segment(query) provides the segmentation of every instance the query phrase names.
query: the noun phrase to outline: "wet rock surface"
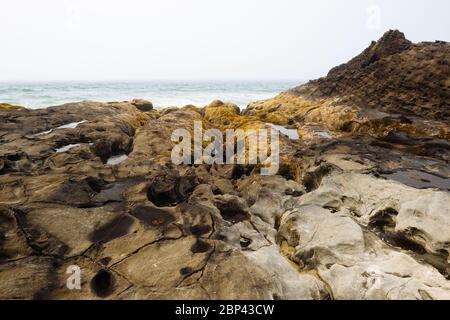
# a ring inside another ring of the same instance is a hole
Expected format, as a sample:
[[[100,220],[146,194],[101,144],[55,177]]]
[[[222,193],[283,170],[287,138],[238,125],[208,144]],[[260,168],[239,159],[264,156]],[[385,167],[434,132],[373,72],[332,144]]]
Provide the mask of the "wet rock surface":
[[[36,110],[7,106],[0,108],[0,299],[450,299],[450,157],[448,98],[441,86],[427,83],[450,75],[444,63],[449,59],[448,43],[412,44],[397,32],[390,32],[351,62],[332,70],[328,77],[267,100],[254,103],[242,112],[236,105],[215,101],[204,108],[190,106],[155,111],[149,101],[98,103],[88,101]],[[257,129],[275,126],[280,131],[280,168],[276,176],[260,176],[258,165],[173,165],[170,155],[175,144],[170,138],[175,129],[185,129],[193,133],[193,121],[202,121],[204,129]],[[429,67],[429,79],[413,74],[418,86],[427,87],[428,95],[417,96],[416,83],[406,77],[407,71],[390,71],[398,78],[406,72],[403,86],[393,88],[397,80],[375,77],[365,88],[367,95],[363,101],[358,86],[373,71],[382,72],[398,60],[407,66],[411,55]],[[81,271],[81,289],[70,290],[66,283],[76,265]],[[378,98],[383,92],[388,97],[397,88],[400,101]],[[429,114],[416,106],[437,105]],[[418,104],[406,110],[405,101],[415,100]],[[433,62],[442,66],[439,72],[433,68]],[[352,90],[356,96],[350,97],[346,93]]]

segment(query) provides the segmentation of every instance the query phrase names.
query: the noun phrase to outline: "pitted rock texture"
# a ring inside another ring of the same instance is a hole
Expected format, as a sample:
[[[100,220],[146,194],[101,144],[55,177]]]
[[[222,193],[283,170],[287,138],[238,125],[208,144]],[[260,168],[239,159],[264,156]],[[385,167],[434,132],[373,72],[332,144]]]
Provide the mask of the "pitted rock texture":
[[[429,79],[450,76],[444,64],[438,72],[433,65],[448,58],[448,43],[411,44],[399,32],[390,32],[356,59],[331,71],[328,77],[270,99],[254,103],[242,112],[237,106],[217,100],[205,107],[186,106],[156,110],[146,101],[103,103],[85,101],[37,110],[6,106],[0,109],[0,299],[450,299],[450,165],[449,123],[445,115],[448,102],[439,85],[427,87],[428,93],[420,98],[438,105],[429,115],[412,106],[407,114],[405,102],[415,99],[423,91],[408,86],[408,68],[391,70],[392,77],[375,78],[377,72],[400,61],[409,66],[409,56],[423,63]],[[194,121],[201,121],[204,129],[254,129],[281,126],[298,132],[300,140],[280,134],[280,167],[277,175],[261,176],[260,165],[217,164],[176,165],[171,162],[171,152],[176,143],[170,137],[175,129],[185,129],[192,134]],[[66,284],[75,265],[81,269],[81,290],[70,290]],[[363,105],[361,81],[373,74]],[[402,100],[397,110],[388,92],[395,92]],[[397,85],[396,79],[404,76],[403,84]],[[121,158],[113,165],[109,159]]]

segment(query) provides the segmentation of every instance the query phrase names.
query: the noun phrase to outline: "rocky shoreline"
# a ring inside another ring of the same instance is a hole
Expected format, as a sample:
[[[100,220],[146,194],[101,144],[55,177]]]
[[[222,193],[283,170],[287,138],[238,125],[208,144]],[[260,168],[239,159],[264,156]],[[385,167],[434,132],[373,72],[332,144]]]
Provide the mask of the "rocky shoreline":
[[[412,44],[399,31],[390,31],[353,60],[330,71],[327,77],[313,81],[267,100],[253,103],[243,110],[218,100],[205,107],[189,106],[157,110],[146,100],[101,103],[88,101],[35,110],[0,103],[0,299],[450,299],[450,106],[450,45],[445,42]],[[265,128],[271,126],[297,130],[300,140],[280,134],[280,169],[276,176],[261,176],[257,165],[174,165],[171,160],[172,131],[182,128],[192,132],[193,121],[202,121],[204,128],[235,129]],[[81,271],[81,288],[73,290],[67,288],[67,269],[77,265]]]

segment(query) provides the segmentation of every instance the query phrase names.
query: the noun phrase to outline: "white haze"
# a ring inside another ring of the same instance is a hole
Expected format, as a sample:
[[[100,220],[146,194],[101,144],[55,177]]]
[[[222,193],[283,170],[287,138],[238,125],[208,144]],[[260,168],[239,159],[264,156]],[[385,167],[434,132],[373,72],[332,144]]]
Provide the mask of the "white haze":
[[[446,0],[341,0],[319,0],[311,1],[289,0],[150,0],[38,0],[0,0],[0,81],[106,80],[290,80],[312,79],[325,74],[332,67],[348,60],[369,45],[370,41],[379,38],[388,28],[401,29],[412,41],[437,40],[449,40],[450,30],[450,2]]]

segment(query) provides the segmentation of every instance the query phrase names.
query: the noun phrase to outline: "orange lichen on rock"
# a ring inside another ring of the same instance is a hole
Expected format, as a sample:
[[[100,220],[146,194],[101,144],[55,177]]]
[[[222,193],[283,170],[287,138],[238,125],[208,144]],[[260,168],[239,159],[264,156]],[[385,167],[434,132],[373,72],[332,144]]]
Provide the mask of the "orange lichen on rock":
[[[25,109],[24,107],[16,105],[12,105],[7,103],[0,103],[0,110],[18,110]]]

